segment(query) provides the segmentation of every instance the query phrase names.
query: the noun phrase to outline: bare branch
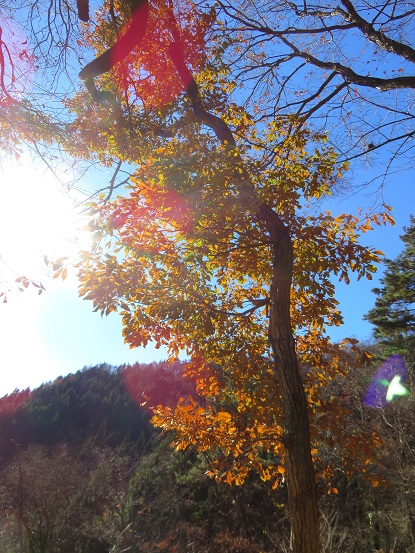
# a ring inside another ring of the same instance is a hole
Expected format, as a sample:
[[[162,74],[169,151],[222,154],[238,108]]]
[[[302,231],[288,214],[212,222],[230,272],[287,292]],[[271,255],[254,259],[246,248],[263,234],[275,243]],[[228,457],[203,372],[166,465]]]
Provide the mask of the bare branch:
[[[376,145],[371,144],[369,150],[374,151],[379,149],[387,145],[397,141],[407,141],[415,136],[415,131],[411,131],[402,135],[389,138],[383,142]],[[344,159],[344,161],[351,161],[358,158],[368,154],[368,150],[364,151]]]
[[[373,88],[384,91],[395,89],[401,89],[406,88],[411,89],[415,88],[415,76],[404,77],[386,78],[371,77],[370,75],[362,75],[357,73],[349,67],[343,65],[337,62],[325,62],[306,52],[301,51],[291,42],[282,36],[281,41],[293,50],[297,56],[322,69],[333,71],[342,76],[347,83],[353,83],[362,86]]]
[[[415,60],[413,21],[415,10],[403,3],[387,0],[359,5],[350,0],[341,0],[337,5],[323,0],[311,4],[305,1],[280,0],[276,3],[265,0],[238,0],[234,2],[218,0],[226,19],[226,31],[242,38],[245,52],[242,56],[240,47],[235,57],[229,49],[229,63],[234,64],[236,76],[243,81],[245,92],[248,87],[247,106],[261,101],[262,110],[257,119],[262,121],[277,117],[289,117],[292,110],[304,121],[312,120],[315,127],[333,133],[331,139],[341,153],[339,160],[367,157],[369,151],[383,149],[397,162],[402,156],[394,156],[394,150],[409,137],[405,144],[409,147],[415,123],[415,73],[413,64]],[[257,43],[265,40],[261,58],[256,57]]]
[[[354,23],[370,41],[374,43],[378,46],[389,52],[394,53],[412,62],[415,62],[415,50],[409,46],[403,43],[390,38],[383,32],[375,30],[375,28],[358,14],[350,0],[341,0],[342,4],[346,7],[347,11],[344,15],[345,19]]]

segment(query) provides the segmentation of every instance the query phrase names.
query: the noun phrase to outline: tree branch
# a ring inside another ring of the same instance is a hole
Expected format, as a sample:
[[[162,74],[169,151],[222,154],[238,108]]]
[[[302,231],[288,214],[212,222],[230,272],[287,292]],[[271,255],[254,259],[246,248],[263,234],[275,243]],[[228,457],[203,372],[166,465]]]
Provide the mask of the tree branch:
[[[344,18],[347,20],[352,22],[369,40],[388,52],[396,54],[412,62],[415,62],[415,50],[409,46],[388,37],[382,32],[375,29],[372,24],[369,23],[358,14],[350,0],[341,0],[341,2],[346,8],[347,12],[344,12]]]
[[[361,86],[373,88],[384,91],[396,89],[401,89],[405,88],[410,89],[415,88],[415,76],[388,78],[384,79],[367,75],[365,76],[357,73],[350,68],[337,62],[326,62],[319,59],[307,52],[303,52],[285,37],[281,36],[280,40],[295,52],[297,56],[322,69],[333,71],[342,76],[347,83],[353,83]]]

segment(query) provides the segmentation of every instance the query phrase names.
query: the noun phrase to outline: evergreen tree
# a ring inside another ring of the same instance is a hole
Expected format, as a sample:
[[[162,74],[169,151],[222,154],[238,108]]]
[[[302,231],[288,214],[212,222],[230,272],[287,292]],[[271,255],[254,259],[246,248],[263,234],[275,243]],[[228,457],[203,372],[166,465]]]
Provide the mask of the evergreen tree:
[[[404,234],[400,237],[405,245],[403,250],[395,260],[385,260],[386,270],[381,281],[382,287],[372,290],[377,296],[374,308],[364,317],[375,326],[374,336],[385,349],[385,354],[398,353],[405,356],[408,361],[415,348],[415,218],[411,215],[410,226],[404,228]]]

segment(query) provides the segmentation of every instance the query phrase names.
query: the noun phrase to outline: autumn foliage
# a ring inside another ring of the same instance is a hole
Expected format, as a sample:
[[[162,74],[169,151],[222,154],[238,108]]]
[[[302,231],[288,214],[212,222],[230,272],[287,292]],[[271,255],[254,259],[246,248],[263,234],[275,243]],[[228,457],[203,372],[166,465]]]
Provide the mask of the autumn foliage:
[[[253,134],[258,143],[258,131],[244,111],[228,104],[224,116],[229,124],[244,129],[238,153],[216,146],[208,132],[195,133],[186,128],[153,150],[136,170],[131,180],[129,196],[93,206],[94,251],[85,253],[80,272],[80,292],[102,312],[121,311],[125,340],[133,347],[146,345],[150,341],[167,348],[172,360],[184,351],[189,359],[185,366],[185,375],[195,381],[201,401],[182,398],[176,408],[155,407],[153,423],[167,430],[175,430],[177,449],[193,444],[203,451],[216,452],[217,458],[209,474],[230,483],[242,484],[251,469],[258,471],[262,478],[276,485],[284,478],[284,449],[282,441],[280,393],[268,340],[269,283],[272,263],[268,237],[253,218],[244,195],[251,193],[234,180],[234,155],[243,156],[259,196],[278,212],[290,231],[294,246],[295,262],[291,301],[291,319],[296,338],[296,348],[313,417],[313,456],[318,459],[318,443],[328,438],[344,449],[346,465],[352,456],[357,464],[368,459],[368,451],[360,451],[359,436],[341,436],[341,417],[347,416],[337,399],[322,400],[321,391],[329,380],[360,362],[353,343],[331,344],[325,332],[326,325],[340,325],[341,317],[334,295],[334,275],[347,282],[351,271],[370,278],[381,253],[359,245],[358,235],[369,228],[372,219],[345,214],[334,216],[327,212],[317,213],[315,207],[341,176],[335,166],[335,154],[325,143],[324,137],[303,130],[284,142],[284,129],[274,124],[263,135],[264,149],[275,143],[273,158],[260,163],[249,145]],[[322,473],[330,481],[330,470],[326,466]],[[389,216],[386,211],[379,223],[387,222]]]

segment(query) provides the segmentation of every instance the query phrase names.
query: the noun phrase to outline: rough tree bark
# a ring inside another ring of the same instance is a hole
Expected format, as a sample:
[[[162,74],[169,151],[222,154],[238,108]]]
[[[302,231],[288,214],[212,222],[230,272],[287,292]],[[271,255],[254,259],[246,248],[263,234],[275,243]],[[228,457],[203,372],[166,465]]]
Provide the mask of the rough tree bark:
[[[290,317],[290,297],[293,263],[293,251],[289,230],[281,221],[276,213],[265,204],[259,209],[272,240],[273,260],[273,267],[270,295],[270,307],[269,338],[275,358],[275,369],[282,392],[284,443],[291,532],[292,549],[297,553],[315,553],[319,551],[319,517],[314,472],[310,448],[310,433],[307,401],[300,375]]]

